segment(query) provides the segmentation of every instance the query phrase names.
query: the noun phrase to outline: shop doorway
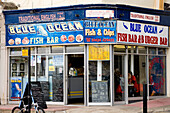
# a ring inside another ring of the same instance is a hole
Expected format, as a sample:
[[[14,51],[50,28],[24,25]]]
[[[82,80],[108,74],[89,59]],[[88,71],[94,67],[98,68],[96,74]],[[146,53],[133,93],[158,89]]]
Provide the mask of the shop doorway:
[[[146,83],[147,83],[146,74],[147,67],[146,64],[146,56],[144,55],[136,55],[130,54],[128,57],[128,103],[139,102],[137,101],[142,101],[143,97],[143,84]]]
[[[115,102],[120,101],[125,101],[125,61],[124,63],[125,59],[124,55],[114,55],[114,97],[115,101],[114,99]]]
[[[84,105],[84,55],[82,54],[69,54],[71,55],[67,55],[67,84],[66,82],[67,86],[67,104],[73,104],[80,105]]]

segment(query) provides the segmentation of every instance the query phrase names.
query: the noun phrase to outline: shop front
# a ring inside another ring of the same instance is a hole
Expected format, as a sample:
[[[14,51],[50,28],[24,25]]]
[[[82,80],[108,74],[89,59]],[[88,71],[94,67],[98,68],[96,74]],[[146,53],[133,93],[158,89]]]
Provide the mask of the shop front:
[[[147,14],[139,13],[135,13],[131,11],[125,13],[129,19],[118,17],[122,10],[120,5],[120,9],[114,9],[115,7],[105,9],[99,8],[98,10],[85,8],[86,9],[79,10],[71,9],[67,11],[63,10],[57,11],[52,10],[48,12],[44,9],[45,12],[37,12],[43,9],[35,9],[35,14],[30,14],[30,10],[25,10],[24,14],[18,11],[9,12],[5,11],[4,13],[6,17],[6,45],[8,49],[9,73],[8,71],[9,83],[9,103],[13,103],[14,101],[18,101],[21,97],[28,79],[28,76],[31,76],[31,81],[39,81],[41,84],[42,90],[44,94],[44,100],[49,104],[59,104],[66,105],[70,104],[81,105],[105,105],[126,104],[137,101],[142,99],[143,93],[143,84],[148,84],[148,95],[151,98],[159,96],[166,96],[167,94],[166,84],[167,80],[166,66],[167,53],[169,41],[169,30],[168,25],[160,25],[163,24],[160,20],[163,16]],[[28,47],[31,48],[31,75],[28,75],[28,58],[23,55],[24,50],[28,49]],[[142,16],[148,16],[146,19],[136,18],[135,14]],[[149,19],[155,17],[155,20],[149,21]],[[73,6],[76,7],[84,7],[82,6]],[[141,8],[135,8],[139,10]],[[114,13],[117,10],[118,13]]]

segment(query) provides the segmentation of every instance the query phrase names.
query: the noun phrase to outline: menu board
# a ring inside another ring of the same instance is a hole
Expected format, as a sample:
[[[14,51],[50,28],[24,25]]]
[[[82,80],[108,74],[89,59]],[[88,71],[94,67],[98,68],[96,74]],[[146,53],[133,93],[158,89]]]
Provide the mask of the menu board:
[[[46,103],[44,99],[44,92],[43,94],[40,82],[31,82],[31,87],[32,95],[35,103],[36,101],[38,105],[43,108],[46,109],[47,107]]]
[[[64,74],[61,73],[59,74],[55,75],[57,76],[53,75],[52,82],[52,83],[53,89],[52,87],[53,91],[53,101],[56,102],[63,102],[63,76],[62,75]]]
[[[108,92],[108,81],[99,81],[101,82],[95,81],[91,81],[91,86],[92,98],[92,102],[108,102],[109,100],[108,95],[109,97]]]
[[[44,94],[44,99],[45,101],[49,101],[49,90],[50,86],[49,88],[49,82],[45,81],[40,81],[42,90]]]
[[[110,60],[109,49],[109,45],[89,45],[89,60]]]

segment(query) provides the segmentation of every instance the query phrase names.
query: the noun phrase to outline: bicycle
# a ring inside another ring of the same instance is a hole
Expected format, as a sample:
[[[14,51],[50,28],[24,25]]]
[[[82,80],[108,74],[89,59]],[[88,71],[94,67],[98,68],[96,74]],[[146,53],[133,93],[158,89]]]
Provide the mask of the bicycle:
[[[12,109],[12,113],[28,113],[28,108],[29,110],[28,106],[29,108],[28,104],[26,104],[25,105],[24,100],[29,99],[26,97],[24,97],[19,100],[21,100],[20,105],[15,107]],[[44,108],[41,108],[39,105],[38,107],[37,101],[35,104],[32,98],[33,105],[32,103],[30,108],[33,108],[34,106],[36,113],[44,113],[46,112],[42,109]],[[31,112],[31,111],[30,110],[30,112]]]

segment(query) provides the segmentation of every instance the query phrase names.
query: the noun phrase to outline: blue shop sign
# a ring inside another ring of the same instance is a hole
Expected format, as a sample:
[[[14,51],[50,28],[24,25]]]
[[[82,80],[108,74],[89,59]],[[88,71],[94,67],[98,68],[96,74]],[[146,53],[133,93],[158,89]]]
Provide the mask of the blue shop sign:
[[[9,25],[8,24],[7,29],[6,46],[12,46],[29,45],[46,45],[55,44],[74,43],[82,43],[84,38],[83,37],[83,21],[69,21],[67,22],[60,22],[48,23],[30,24],[13,25]]]
[[[115,43],[116,41],[116,21],[94,21],[88,20],[84,22],[85,31],[84,32],[84,42],[87,43]]]

